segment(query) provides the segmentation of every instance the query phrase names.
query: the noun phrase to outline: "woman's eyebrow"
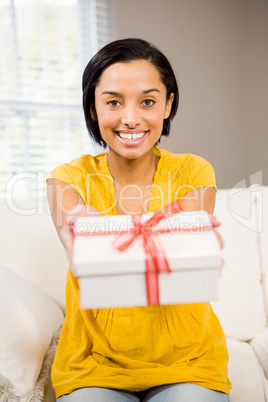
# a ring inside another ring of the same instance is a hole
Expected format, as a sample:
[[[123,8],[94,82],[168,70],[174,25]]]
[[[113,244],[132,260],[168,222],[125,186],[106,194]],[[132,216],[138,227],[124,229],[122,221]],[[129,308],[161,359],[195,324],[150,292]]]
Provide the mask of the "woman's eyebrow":
[[[103,95],[107,94],[115,96],[119,96],[121,95],[117,92],[113,91],[104,91],[100,94]]]
[[[143,91],[144,95],[145,94],[152,92],[159,92],[160,94],[160,90],[156,88],[153,88]]]
[[[107,91],[103,91],[101,95],[107,95],[105,94],[116,96],[120,96],[121,94],[115,91],[105,90]],[[145,90],[141,93],[146,94],[147,94],[151,92],[159,92],[160,94],[160,90],[156,88],[150,88],[152,89]]]

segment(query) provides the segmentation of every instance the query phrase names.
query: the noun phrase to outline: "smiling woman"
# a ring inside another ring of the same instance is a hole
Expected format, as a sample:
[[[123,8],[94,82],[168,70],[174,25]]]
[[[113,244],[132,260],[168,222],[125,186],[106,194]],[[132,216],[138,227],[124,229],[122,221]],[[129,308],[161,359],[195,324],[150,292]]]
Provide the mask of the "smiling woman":
[[[92,110],[93,117],[98,121],[99,128],[103,139],[109,147],[108,162],[110,168],[112,169],[112,165],[118,163],[114,158],[120,156],[129,159],[133,159],[142,158],[147,152],[151,152],[154,145],[158,142],[162,132],[164,119],[169,117],[174,95],[172,92],[167,101],[166,88],[161,79],[158,70],[149,62],[145,60],[136,60],[128,63],[117,63],[110,66],[104,71],[96,88],[95,93],[95,110]]]
[[[88,63],[83,76],[83,107],[89,133],[97,143],[108,147],[108,151],[94,157],[86,155],[53,170],[48,179],[48,198],[54,223],[61,240],[72,261],[72,231],[75,218],[84,215],[93,216],[114,214],[137,214],[156,211],[179,198],[185,210],[205,209],[208,213],[213,214],[216,189],[214,172],[209,162],[196,155],[173,154],[155,147],[162,135],[168,135],[171,121],[178,109],[178,90],[175,76],[168,60],[156,47],[143,40],[132,38],[112,42],[100,50]],[[144,307],[83,310],[79,304],[79,289],[77,280],[69,268],[67,280],[66,301],[66,319],[61,335],[52,371],[53,384],[59,401],[146,401],[151,402],[168,401],[224,402],[229,400],[230,384],[227,371],[228,356],[225,338],[220,324],[209,303],[178,305],[152,305]]]

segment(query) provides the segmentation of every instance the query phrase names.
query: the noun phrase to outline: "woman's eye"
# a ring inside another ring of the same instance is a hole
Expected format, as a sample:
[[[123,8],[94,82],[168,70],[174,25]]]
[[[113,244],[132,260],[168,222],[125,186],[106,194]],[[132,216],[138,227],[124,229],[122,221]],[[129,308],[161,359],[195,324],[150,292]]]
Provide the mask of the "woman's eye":
[[[146,106],[152,106],[155,102],[154,101],[150,99],[147,99],[143,101],[143,104]]]
[[[110,101],[109,100],[108,105],[109,105],[113,107],[117,107],[119,104],[119,102],[114,100]]]

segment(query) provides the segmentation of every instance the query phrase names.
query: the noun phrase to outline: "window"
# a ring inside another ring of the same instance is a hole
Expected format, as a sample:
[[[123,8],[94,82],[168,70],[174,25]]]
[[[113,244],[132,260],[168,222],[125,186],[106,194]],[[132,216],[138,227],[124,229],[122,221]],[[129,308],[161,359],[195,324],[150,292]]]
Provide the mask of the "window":
[[[45,197],[45,182],[48,172],[62,163],[67,162],[84,153],[95,154],[101,150],[90,141],[83,119],[81,97],[81,75],[86,64],[98,49],[113,39],[111,9],[110,0],[1,0],[0,5],[0,137],[0,198],[27,200]]]

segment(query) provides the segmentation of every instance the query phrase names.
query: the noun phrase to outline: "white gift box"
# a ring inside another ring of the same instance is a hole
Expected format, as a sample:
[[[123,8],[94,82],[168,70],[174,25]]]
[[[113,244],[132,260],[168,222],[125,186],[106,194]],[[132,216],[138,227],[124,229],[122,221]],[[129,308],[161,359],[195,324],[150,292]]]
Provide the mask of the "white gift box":
[[[114,242],[123,233],[129,233],[133,225],[133,218],[129,215],[83,217],[76,220],[74,234],[74,249],[72,267],[73,274],[79,279],[80,301],[82,309],[118,307],[143,306],[148,305],[148,291],[146,285],[146,256],[142,234],[137,236],[125,251],[120,251],[115,247]],[[219,245],[208,215],[205,211],[179,212],[161,221],[154,227],[154,231],[164,250],[171,272],[160,272],[157,276],[159,291],[159,304],[172,304],[204,302],[217,299],[219,268],[221,264],[221,255]],[[145,222],[153,215],[142,215],[141,220]],[[130,234],[122,236],[129,238]]]

